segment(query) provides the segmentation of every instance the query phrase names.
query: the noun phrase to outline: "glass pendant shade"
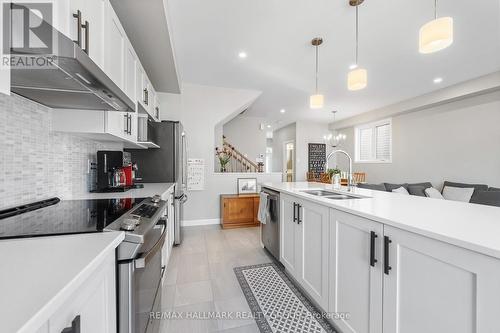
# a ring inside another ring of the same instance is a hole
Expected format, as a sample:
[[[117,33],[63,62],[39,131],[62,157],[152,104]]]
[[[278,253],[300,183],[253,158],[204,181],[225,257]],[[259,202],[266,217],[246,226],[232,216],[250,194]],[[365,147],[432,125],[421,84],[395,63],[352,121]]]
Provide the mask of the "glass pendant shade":
[[[321,94],[310,95],[310,108],[313,109],[318,109],[323,108],[324,104],[324,96]]]
[[[351,70],[348,74],[348,89],[352,91],[360,90],[366,87],[367,85],[367,70],[362,68],[357,68],[353,70]]]
[[[444,49],[449,46],[453,43],[453,17],[440,17],[429,22],[425,24],[420,28],[419,35],[419,52],[425,54],[436,52]]]

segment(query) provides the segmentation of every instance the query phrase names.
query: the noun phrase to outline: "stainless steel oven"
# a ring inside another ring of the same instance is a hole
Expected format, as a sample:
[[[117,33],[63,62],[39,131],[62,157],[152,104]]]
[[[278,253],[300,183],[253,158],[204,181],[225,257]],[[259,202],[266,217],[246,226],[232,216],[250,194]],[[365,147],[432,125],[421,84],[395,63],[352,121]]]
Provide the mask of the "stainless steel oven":
[[[160,321],[151,319],[150,313],[160,311],[161,301],[161,282],[164,271],[162,264],[162,249],[167,238],[166,213],[166,202],[160,201],[153,203],[150,199],[146,199],[139,207],[129,212],[116,221],[114,227],[126,230],[125,240],[121,243],[117,250],[117,270],[118,321],[118,333],[158,333]],[[135,226],[134,230],[128,230]]]

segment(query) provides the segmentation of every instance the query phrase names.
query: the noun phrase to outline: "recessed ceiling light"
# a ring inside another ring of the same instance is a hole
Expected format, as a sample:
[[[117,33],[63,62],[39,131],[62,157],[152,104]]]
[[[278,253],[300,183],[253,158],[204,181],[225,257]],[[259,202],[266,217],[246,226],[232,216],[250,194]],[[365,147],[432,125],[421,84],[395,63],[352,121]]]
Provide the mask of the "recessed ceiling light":
[[[238,57],[243,59],[246,58],[247,58],[247,53],[242,51],[243,52],[239,52],[238,55]]]
[[[267,128],[271,128],[272,126],[271,125],[267,125]]]
[[[352,64],[349,66],[349,70],[350,68],[351,70],[356,68],[359,66],[356,64]]]
[[[280,113],[284,113],[287,111],[284,109],[282,109],[281,108]]]
[[[437,84],[438,83],[440,83],[444,80],[440,77],[438,77],[434,79],[433,82]]]

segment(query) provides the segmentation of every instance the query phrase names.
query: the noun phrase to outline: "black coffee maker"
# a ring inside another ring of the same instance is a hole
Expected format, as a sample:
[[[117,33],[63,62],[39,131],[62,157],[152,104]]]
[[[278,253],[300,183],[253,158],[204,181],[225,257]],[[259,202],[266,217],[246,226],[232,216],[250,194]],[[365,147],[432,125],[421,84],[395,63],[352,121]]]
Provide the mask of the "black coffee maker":
[[[126,191],[132,187],[129,180],[127,182],[127,176],[124,171],[124,167],[131,166],[132,164],[130,153],[121,151],[97,151],[97,187],[96,192],[122,192]]]

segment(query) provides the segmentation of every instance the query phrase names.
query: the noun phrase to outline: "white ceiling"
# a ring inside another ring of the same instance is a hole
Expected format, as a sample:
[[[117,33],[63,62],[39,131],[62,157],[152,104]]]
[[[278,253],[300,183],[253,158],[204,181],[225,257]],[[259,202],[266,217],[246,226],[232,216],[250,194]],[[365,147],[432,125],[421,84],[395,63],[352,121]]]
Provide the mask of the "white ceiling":
[[[367,0],[359,7],[360,27],[360,65],[368,70],[368,88],[353,93],[347,90],[346,79],[350,64],[354,63],[355,9],[348,5],[348,0],[255,0],[251,1],[233,0],[168,0],[173,38],[179,69],[184,82],[235,88],[255,89],[264,92],[245,115],[267,117],[281,125],[299,119],[322,121],[332,121],[331,110],[338,110],[337,119],[342,119],[489,73],[500,70],[500,0],[438,0],[438,15],[454,17],[455,37],[452,46],[438,53],[423,55],[418,52],[418,31],[421,25],[433,18],[433,0]],[[320,49],[320,91],[325,94],[326,107],[321,110],[311,110],[308,106],[308,99],[314,88],[314,50],[309,41],[316,36],[324,37],[325,42]],[[433,83],[434,77],[443,77],[443,82],[438,85]],[[245,60],[238,57],[240,50],[249,54]],[[284,115],[278,111],[283,108],[287,109]]]

